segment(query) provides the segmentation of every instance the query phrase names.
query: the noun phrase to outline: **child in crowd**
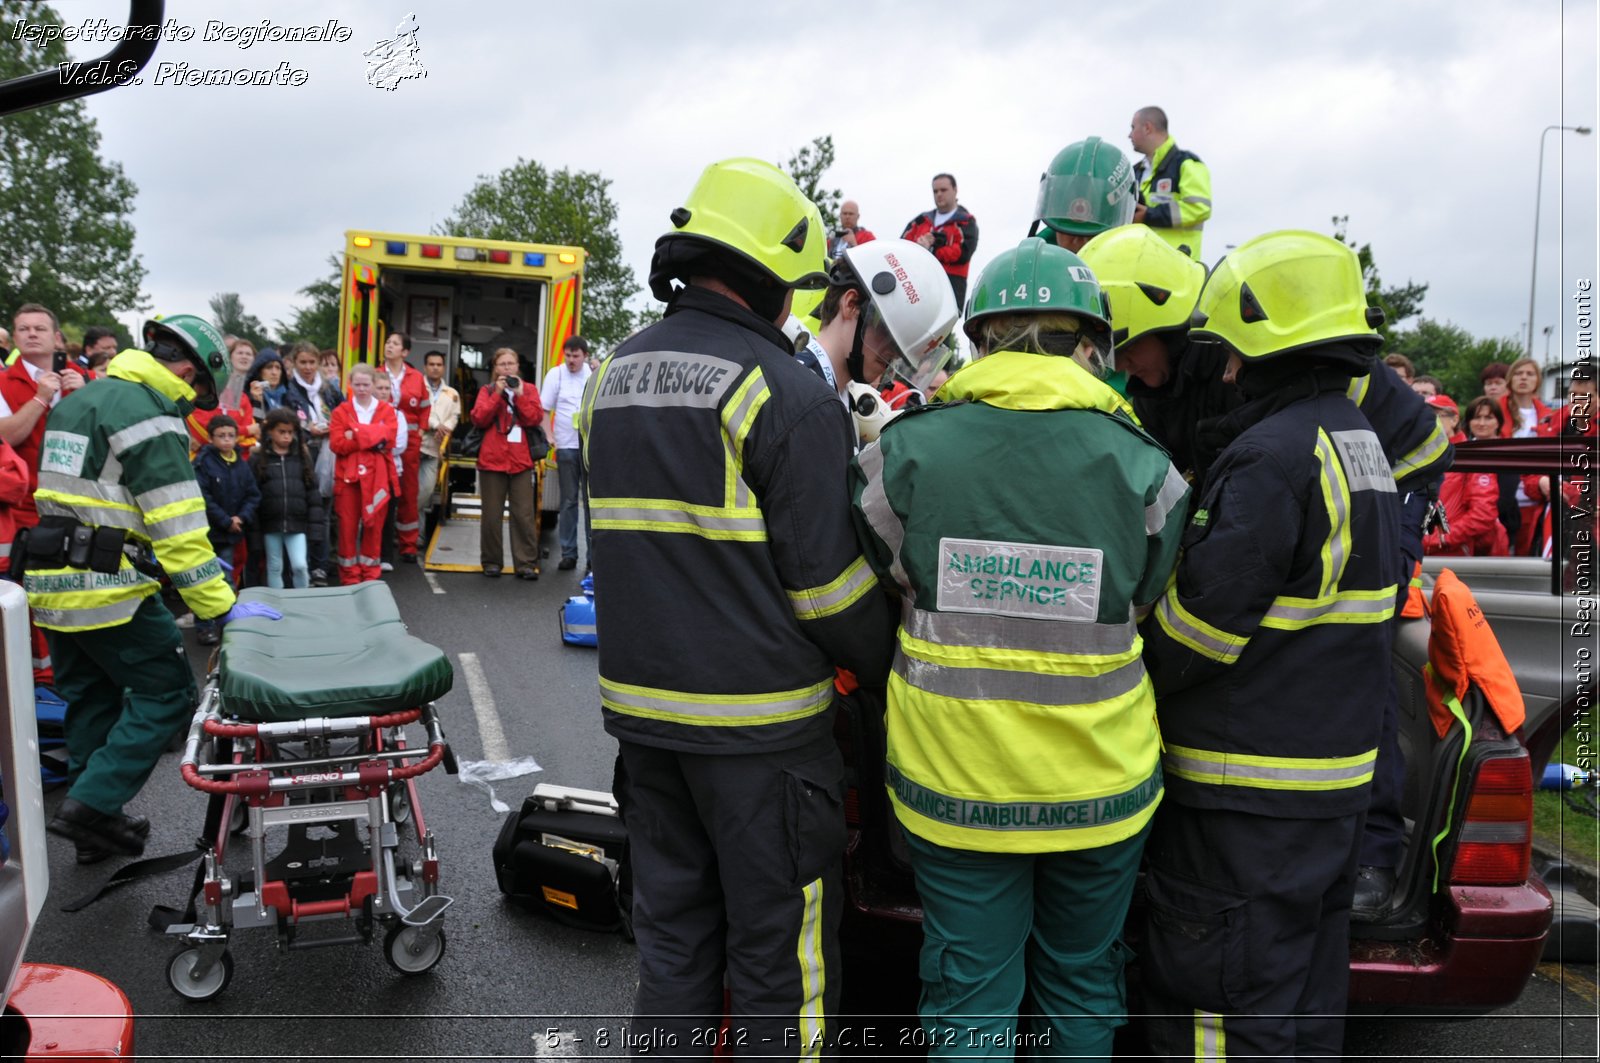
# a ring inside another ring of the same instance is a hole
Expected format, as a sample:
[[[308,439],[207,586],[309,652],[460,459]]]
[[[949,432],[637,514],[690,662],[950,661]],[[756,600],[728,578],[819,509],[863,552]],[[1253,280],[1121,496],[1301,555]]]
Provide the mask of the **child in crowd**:
[[[393,461],[397,436],[397,416],[392,408],[373,397],[374,369],[360,363],[351,369],[349,379],[351,398],[336,409],[331,417],[328,440],[336,455],[334,500],[338,535],[338,561],[341,583],[348,584],[379,579],[382,528],[393,493],[394,474]]]
[[[409,427],[394,405],[392,381],[387,372],[375,372],[374,377],[374,396],[381,402],[395,411],[397,426],[397,437],[393,453],[395,475],[390,487],[392,499],[398,499],[400,494],[400,478],[404,473],[402,457],[408,445],[408,435]],[[385,521],[382,540],[380,572],[391,572],[398,553],[397,522],[399,506],[391,504]]]
[[[193,463],[209,521],[209,538],[220,560],[230,567],[236,586],[244,569],[246,532],[254,520],[262,496],[252,471],[238,453],[239,425],[231,416],[218,412],[207,424],[210,442],[201,448]],[[203,621],[196,624],[199,641],[204,645],[215,645],[219,640],[218,624]]]
[[[315,482],[313,461],[307,446],[299,437],[299,423],[295,411],[281,407],[268,411],[264,424],[264,442],[250,459],[262,498],[256,517],[266,562],[266,586],[275,589],[284,588],[283,561],[287,550],[293,588],[299,589],[310,586],[307,546],[309,528],[320,525],[323,515],[322,499]]]

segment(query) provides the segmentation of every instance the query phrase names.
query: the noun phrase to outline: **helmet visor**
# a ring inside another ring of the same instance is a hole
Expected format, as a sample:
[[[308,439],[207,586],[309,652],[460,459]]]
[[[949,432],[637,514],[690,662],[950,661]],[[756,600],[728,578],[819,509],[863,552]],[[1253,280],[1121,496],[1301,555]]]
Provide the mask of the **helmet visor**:
[[[1036,218],[1046,221],[1051,227],[1066,226],[1077,232],[1096,232],[1127,224],[1132,220],[1135,205],[1130,179],[1114,185],[1105,178],[1079,174],[1047,174],[1040,183],[1035,212]]]
[[[883,360],[886,368],[876,383],[883,386],[899,380],[916,391],[929,393],[929,385],[950,360],[954,352],[946,343],[947,337],[941,337],[930,341],[922,351],[908,352],[902,349],[892,335],[876,305],[868,301],[865,308],[865,335]]]

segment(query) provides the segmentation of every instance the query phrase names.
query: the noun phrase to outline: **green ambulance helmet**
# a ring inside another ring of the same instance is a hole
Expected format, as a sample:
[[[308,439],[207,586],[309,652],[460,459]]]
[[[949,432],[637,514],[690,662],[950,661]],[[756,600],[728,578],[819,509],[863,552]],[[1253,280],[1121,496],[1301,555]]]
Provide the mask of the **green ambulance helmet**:
[[[196,373],[191,385],[196,392],[195,407],[203,410],[214,409],[229,377],[231,367],[222,333],[210,322],[194,315],[180,314],[156,318],[146,322],[143,329],[145,349],[159,360],[168,362],[187,360],[196,367]]]
[[[1083,323],[1085,334],[1096,340],[1108,357],[1112,349],[1111,329],[1100,286],[1093,272],[1077,255],[1058,246],[1030,237],[996,257],[983,271],[968,296],[964,327],[969,339],[978,340],[978,325],[986,318],[1004,314],[1027,313],[1063,313],[1077,316]]]
[[[1091,236],[1130,222],[1134,213],[1136,198],[1132,166],[1119,149],[1096,136],[1064,147],[1054,158],[1040,180],[1034,217],[1052,230],[1072,235]]]

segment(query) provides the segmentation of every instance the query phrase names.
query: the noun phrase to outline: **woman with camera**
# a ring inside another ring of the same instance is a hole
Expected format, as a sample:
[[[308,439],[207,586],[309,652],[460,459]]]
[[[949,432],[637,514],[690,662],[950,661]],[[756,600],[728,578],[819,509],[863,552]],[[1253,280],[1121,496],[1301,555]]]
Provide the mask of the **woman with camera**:
[[[529,442],[529,433],[543,434],[539,428],[543,413],[538,391],[520,379],[518,354],[509,347],[494,351],[491,385],[478,390],[470,420],[484,432],[477,463],[482,512],[480,527],[480,552],[483,575],[498,578],[505,564],[501,525],[506,502],[510,500],[512,560],[517,577],[530,580],[539,578],[536,495],[532,474],[536,459]],[[539,455],[546,449],[540,442]]]

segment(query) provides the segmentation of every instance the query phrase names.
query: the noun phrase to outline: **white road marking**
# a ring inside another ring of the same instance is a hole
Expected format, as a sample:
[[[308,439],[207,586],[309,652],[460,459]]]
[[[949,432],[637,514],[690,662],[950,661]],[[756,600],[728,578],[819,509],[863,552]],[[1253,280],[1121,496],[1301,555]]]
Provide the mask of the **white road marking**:
[[[505,761],[510,759],[510,752],[497,711],[491,689],[475,653],[461,652],[459,656],[460,665],[466,679],[469,695],[477,721],[483,749],[483,759],[490,761]]]
[[[446,593],[444,589],[433,572],[424,568],[423,575],[433,594],[442,595]]]

